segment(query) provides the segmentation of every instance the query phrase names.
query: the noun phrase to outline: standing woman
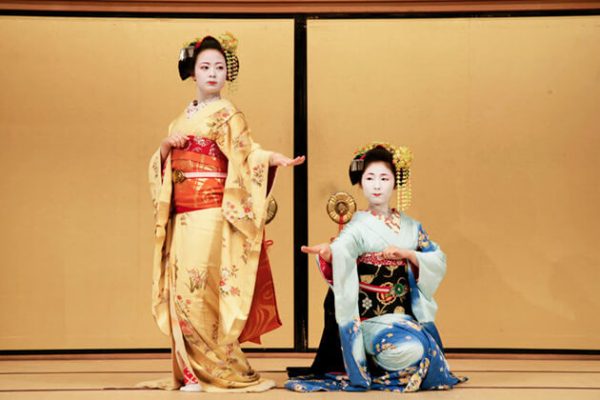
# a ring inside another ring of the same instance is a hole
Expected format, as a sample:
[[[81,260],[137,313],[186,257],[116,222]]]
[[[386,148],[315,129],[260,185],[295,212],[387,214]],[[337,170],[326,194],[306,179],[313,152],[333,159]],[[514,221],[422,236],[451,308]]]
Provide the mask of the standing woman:
[[[153,288],[153,314],[161,330],[171,338],[173,377],[167,381],[147,383],[143,386],[192,391],[264,391],[274,386],[274,382],[262,379],[250,366],[240,347],[240,342],[248,340],[259,342],[261,334],[280,326],[270,271],[263,241],[268,196],[277,166],[295,166],[304,162],[304,157],[289,158],[277,153],[264,150],[252,140],[244,115],[231,103],[220,96],[226,81],[234,81],[240,69],[236,54],[237,40],[229,33],[217,38],[210,36],[194,41],[180,51],[179,72],[182,81],[190,77],[196,82],[195,98],[170,125],[169,133],[151,159],[149,173],[156,219]]]

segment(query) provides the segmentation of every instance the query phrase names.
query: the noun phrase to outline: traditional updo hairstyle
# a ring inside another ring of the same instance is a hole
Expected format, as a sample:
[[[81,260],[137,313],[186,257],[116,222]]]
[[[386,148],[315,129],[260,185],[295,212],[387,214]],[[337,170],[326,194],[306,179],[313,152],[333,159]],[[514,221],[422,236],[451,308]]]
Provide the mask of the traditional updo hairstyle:
[[[209,49],[214,49],[220,52],[224,57],[226,64],[227,75],[225,80],[232,82],[237,78],[239,71],[239,60],[235,54],[231,51],[224,49],[219,40],[211,36],[206,36],[199,40],[192,42],[187,46],[181,49],[178,66],[179,74],[183,81],[194,74],[195,65],[198,55],[203,51]]]
[[[349,167],[349,177],[352,185],[361,184],[362,176],[369,165],[374,162],[381,161],[385,163],[392,173],[392,174],[395,179],[397,171],[395,166],[393,154],[383,146],[377,146],[363,154],[356,155]],[[400,172],[400,177],[402,183],[404,181],[403,177],[406,172],[401,167]]]

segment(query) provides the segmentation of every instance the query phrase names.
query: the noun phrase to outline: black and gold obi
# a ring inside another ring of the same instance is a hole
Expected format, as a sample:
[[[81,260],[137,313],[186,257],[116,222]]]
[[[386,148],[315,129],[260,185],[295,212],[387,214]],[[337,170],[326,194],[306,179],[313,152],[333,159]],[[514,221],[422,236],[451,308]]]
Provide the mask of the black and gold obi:
[[[409,265],[406,260],[391,260],[383,258],[381,253],[365,253],[357,259],[357,267],[359,278],[359,293],[358,306],[361,319],[367,319],[390,313],[398,313],[412,315],[408,270]]]

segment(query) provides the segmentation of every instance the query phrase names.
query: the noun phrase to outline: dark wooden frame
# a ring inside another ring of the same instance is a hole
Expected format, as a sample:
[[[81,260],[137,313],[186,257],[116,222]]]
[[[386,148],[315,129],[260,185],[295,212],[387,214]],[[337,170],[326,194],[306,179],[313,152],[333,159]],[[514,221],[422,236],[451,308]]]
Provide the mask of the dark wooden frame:
[[[303,0],[156,0],[1,0],[0,10],[8,11],[77,12],[126,13],[194,13],[299,14],[406,13],[459,13],[545,11],[588,10],[600,10],[600,0],[471,0]]]

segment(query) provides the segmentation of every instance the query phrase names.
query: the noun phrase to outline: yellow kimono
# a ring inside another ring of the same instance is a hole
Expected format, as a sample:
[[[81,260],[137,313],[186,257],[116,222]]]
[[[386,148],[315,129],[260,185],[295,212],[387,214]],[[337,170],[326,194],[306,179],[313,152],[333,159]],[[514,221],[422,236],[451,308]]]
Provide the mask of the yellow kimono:
[[[170,382],[159,382],[149,386],[175,390],[184,383],[199,383],[203,391],[261,391],[272,387],[272,382],[263,380],[250,366],[240,347],[239,339],[248,319],[253,298],[265,223],[268,191],[268,174],[270,153],[252,141],[244,116],[227,100],[222,99],[211,103],[191,116],[184,112],[170,125],[169,134],[187,135],[197,145],[211,144],[225,156],[226,175],[221,186],[219,206],[182,212],[175,210],[178,179],[173,167],[178,162],[182,165],[202,165],[202,159],[217,160],[209,155],[188,153],[195,159],[191,161],[177,161],[175,149],[161,165],[160,150],[153,155],[150,163],[149,176],[155,212],[155,243],[153,273],[153,314],[160,329],[172,338],[173,378]],[[206,179],[186,180],[194,197],[185,205],[208,202],[216,196],[214,191],[206,190]],[[279,321],[276,309],[271,308],[268,319]],[[218,167],[204,167],[210,171]]]

